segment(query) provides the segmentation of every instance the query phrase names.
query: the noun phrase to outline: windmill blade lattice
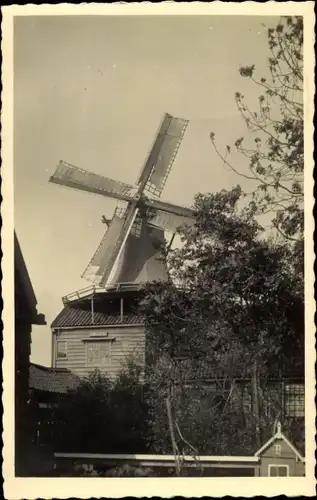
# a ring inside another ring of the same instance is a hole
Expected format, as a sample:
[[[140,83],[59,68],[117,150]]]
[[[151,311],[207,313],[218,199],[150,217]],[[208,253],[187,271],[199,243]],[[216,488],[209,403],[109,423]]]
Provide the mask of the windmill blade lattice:
[[[160,196],[165,186],[168,177],[176,157],[185,132],[188,124],[187,120],[176,118],[172,118],[164,139],[156,162],[153,166],[151,173],[145,187],[145,191],[158,197]]]
[[[139,178],[138,183],[140,185],[144,184],[144,191],[156,197],[160,197],[175,159],[188,124],[188,120],[174,117],[166,113],[157,136],[150,153]]]
[[[103,287],[107,282],[113,268],[122,251],[126,240],[135,222],[138,212],[138,210],[134,204],[131,204],[124,218],[121,218],[114,216],[101,242],[82,276],[82,277]]]
[[[82,277],[99,285],[100,285],[104,274],[108,274],[109,268],[110,257],[113,253],[115,248],[116,242],[119,236],[125,221],[116,216],[114,216],[109,225],[96,251],[86,269],[82,275]]]
[[[168,202],[166,202],[161,200],[154,199],[150,200],[147,200],[145,204],[148,209],[153,210],[153,214],[155,210],[160,210],[171,214],[180,216],[185,217],[194,218],[194,210],[190,208],[183,206],[178,205]]]
[[[115,216],[121,219],[125,217],[126,216],[129,205],[127,202],[120,201],[117,205],[115,211]],[[130,232],[136,236],[139,236],[141,231],[142,223],[142,218],[139,212],[138,212],[135,220],[133,225]]]
[[[102,176],[85,170],[70,164],[61,160],[54,174],[50,178],[50,182],[81,190],[90,192],[117,199],[126,200],[133,199],[133,195],[129,194],[134,190],[133,186],[117,181]]]

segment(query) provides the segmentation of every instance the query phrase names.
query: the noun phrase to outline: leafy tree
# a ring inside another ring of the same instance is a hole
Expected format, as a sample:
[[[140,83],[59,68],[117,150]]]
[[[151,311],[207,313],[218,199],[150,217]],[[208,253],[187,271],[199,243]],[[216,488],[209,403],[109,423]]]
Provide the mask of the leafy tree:
[[[289,240],[302,240],[304,224],[303,197],[304,150],[303,101],[303,17],[282,17],[276,27],[268,29],[268,44],[270,54],[268,60],[270,75],[266,77],[257,77],[255,64],[240,67],[240,75],[253,81],[260,89],[258,110],[254,111],[249,106],[244,96],[238,91],[235,95],[235,101],[249,131],[254,134],[254,145],[245,144],[243,137],[236,139],[235,149],[248,160],[249,173],[243,172],[235,167],[230,157],[231,147],[227,146],[225,153],[221,153],[217,146],[214,133],[210,133],[213,147],[224,163],[239,175],[255,181],[257,186],[252,195],[251,206],[260,214],[274,212],[273,224],[279,233]]]
[[[147,405],[144,396],[144,391],[142,381],[143,367],[135,362],[133,358],[128,358],[126,364],[115,381],[111,397],[111,411],[114,417],[115,423],[114,433],[116,433],[115,440],[115,452],[132,453],[136,452],[141,453],[146,451],[146,443],[147,429],[146,425],[147,417]]]
[[[110,448],[113,438],[110,430],[112,426],[112,415],[110,409],[110,397],[112,389],[112,382],[103,374],[96,370],[90,374],[87,378],[83,379],[77,389],[69,392],[68,396],[65,400],[63,405],[59,406],[57,410],[59,419],[64,423],[61,439],[59,445],[63,451],[78,451],[83,450],[91,453],[98,445],[98,452],[105,446]]]
[[[131,362],[126,366],[115,381],[111,381],[106,375],[97,370],[91,373],[87,378],[83,379],[75,391],[69,392],[68,396],[59,406],[56,410],[56,421],[62,422],[60,437],[56,445],[60,451],[114,453],[134,453],[136,449],[140,452],[145,450],[146,421],[147,409],[143,397],[143,390],[139,379],[141,370]]]
[[[208,364],[213,373],[212,380],[205,380],[203,369],[207,364],[206,362],[194,362],[192,367],[186,360],[177,360],[169,363],[167,355],[148,369],[148,377],[149,385],[147,395],[150,409],[149,416],[149,425],[151,430],[150,443],[153,452],[174,454],[175,450],[181,456],[190,455],[197,457],[202,454],[241,454],[241,448],[245,453],[254,452],[254,442],[251,423],[254,423],[252,414],[244,408],[245,400],[242,393],[244,386],[235,382],[235,378],[230,376],[230,368],[221,369],[219,374],[215,373],[215,365],[219,367],[222,361],[214,357],[214,363],[210,352]],[[167,403],[171,406],[171,422],[168,415]],[[173,445],[170,426],[173,427],[175,449]]]
[[[177,357],[205,355],[218,345],[223,338],[227,342],[229,334],[261,355],[269,353],[271,358],[284,355],[289,360],[289,338],[298,343],[303,324],[302,310],[303,302],[303,289],[297,273],[298,267],[292,251],[285,242],[279,243],[263,238],[263,230],[249,210],[240,210],[242,192],[238,186],[230,191],[223,191],[216,194],[198,195],[195,202],[196,224],[194,229],[184,231],[182,248],[171,251],[168,260],[172,280],[168,285],[159,283],[147,285],[142,303],[146,316],[147,340],[153,351],[158,350],[168,352],[171,358]]]
[[[304,330],[302,286],[297,274],[293,251],[286,242],[278,243],[263,238],[263,230],[248,207],[241,209],[243,197],[241,189],[237,187],[228,192],[224,191],[216,194],[198,195],[195,200],[196,220],[195,228],[181,230],[182,248],[171,251],[168,257],[171,280],[169,284],[155,283],[146,285],[141,306],[145,319],[147,339],[147,377],[151,410],[150,419],[153,445],[157,451],[172,450],[173,439],[178,441],[178,445],[194,453],[210,452],[227,453],[242,448],[255,449],[268,431],[271,436],[273,421],[264,419],[260,405],[261,395],[261,381],[268,379],[272,371],[298,362],[303,363],[303,334]],[[230,388],[223,387],[219,404],[209,394],[202,405],[205,389],[199,376],[193,376],[190,386],[198,393],[197,402],[175,397],[175,388],[186,395],[191,366],[183,374],[180,368],[185,358],[199,364],[203,361],[222,368],[224,355],[233,352],[232,362],[226,366],[225,374],[213,378],[220,383],[227,382]],[[239,360],[241,376],[252,378],[253,414],[248,426],[242,426],[243,414],[232,402],[231,382],[236,378],[231,368],[236,368]],[[167,401],[172,407],[175,438],[171,436],[166,408]]]

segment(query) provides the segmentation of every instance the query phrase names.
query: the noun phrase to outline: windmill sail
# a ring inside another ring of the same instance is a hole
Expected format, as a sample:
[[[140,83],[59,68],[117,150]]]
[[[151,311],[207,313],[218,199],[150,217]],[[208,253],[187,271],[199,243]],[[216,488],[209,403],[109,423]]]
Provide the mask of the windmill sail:
[[[161,246],[164,241],[164,230],[174,232],[182,225],[192,223],[194,212],[190,209],[158,200],[161,194],[174,161],[189,121],[165,114],[152,148],[142,170],[136,186],[116,181],[87,171],[62,161],[59,164],[54,174],[50,178],[50,182],[116,199],[118,203],[113,217],[110,222],[104,217],[108,227],[106,232],[82,277],[102,287],[109,283],[154,281],[167,279],[167,272],[165,264],[162,258]],[[150,200],[145,196],[144,192],[150,193],[155,196]]]
[[[124,247],[127,238],[135,221],[138,211],[134,204],[131,204],[124,219],[115,215],[112,220],[98,248],[82,276],[86,279],[91,281],[103,287],[107,282],[112,271]]]
[[[104,273],[108,273],[108,264],[110,257],[112,254],[124,223],[124,220],[116,216],[114,216],[109,225],[98,247],[89,264],[83,274],[82,277],[97,284],[101,284],[101,281]]]
[[[178,215],[184,217],[194,218],[194,210],[190,208],[170,203],[171,202],[160,201],[162,200],[151,199],[153,200],[147,200],[145,204],[148,208],[151,211],[155,212],[155,210],[160,210],[171,214]]]
[[[143,189],[149,193],[159,197],[162,192],[176,156],[189,120],[182,119],[166,114],[164,118],[157,136],[147,160],[139,178],[138,184]]]
[[[87,171],[65,162],[61,160],[54,174],[50,178],[50,182],[51,182],[80,190],[86,191],[121,200],[129,201],[134,198],[130,193],[134,188],[130,185],[104,177],[100,175]]]
[[[194,223],[194,219],[190,217],[179,215],[172,214],[161,210],[156,210],[153,214],[149,216],[148,220],[148,224],[165,230],[174,233],[181,227],[185,225],[192,226]]]

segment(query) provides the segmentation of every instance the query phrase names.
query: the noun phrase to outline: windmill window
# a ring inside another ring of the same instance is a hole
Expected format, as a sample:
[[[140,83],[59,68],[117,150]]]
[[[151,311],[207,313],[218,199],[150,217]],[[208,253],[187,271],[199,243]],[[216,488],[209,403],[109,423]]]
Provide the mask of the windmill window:
[[[56,353],[57,359],[66,359],[67,357],[67,341],[58,340],[57,343],[56,348],[57,346]]]
[[[304,397],[304,384],[285,384],[285,413],[287,417],[304,417],[304,408],[305,404]]]
[[[93,366],[95,367],[100,366],[104,366],[109,364],[111,356],[111,342],[106,340],[100,341],[91,341],[86,343],[86,364],[89,366]]]

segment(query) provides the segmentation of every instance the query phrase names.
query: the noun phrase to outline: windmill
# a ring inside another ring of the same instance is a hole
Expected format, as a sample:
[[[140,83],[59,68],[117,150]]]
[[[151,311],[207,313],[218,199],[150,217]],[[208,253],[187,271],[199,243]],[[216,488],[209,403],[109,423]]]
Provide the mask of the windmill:
[[[98,247],[82,277],[100,287],[105,287],[122,283],[137,283],[167,279],[167,270],[161,254],[161,245],[164,241],[164,232],[168,231],[174,234],[179,226],[193,224],[193,210],[159,200],[181,143],[189,121],[165,114],[158,132],[135,186],[116,181],[82,169],[61,160],[54,174],[50,178],[50,182],[111,198],[118,200],[118,204],[111,220],[103,217],[102,221],[107,224],[107,229]]]

